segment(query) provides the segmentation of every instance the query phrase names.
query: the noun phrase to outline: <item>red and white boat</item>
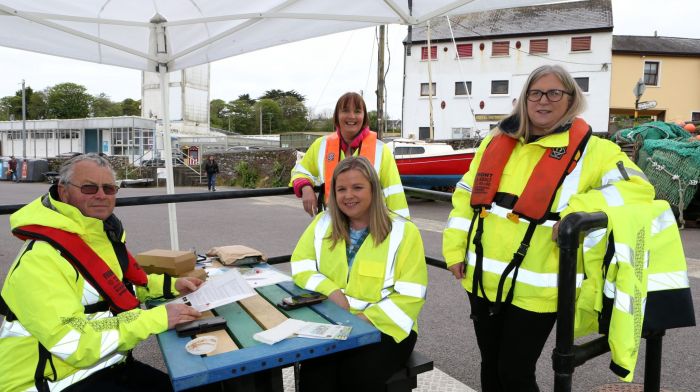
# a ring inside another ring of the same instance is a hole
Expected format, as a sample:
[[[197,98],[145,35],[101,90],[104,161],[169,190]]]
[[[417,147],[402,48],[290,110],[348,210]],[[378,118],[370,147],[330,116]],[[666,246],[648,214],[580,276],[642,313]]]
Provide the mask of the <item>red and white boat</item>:
[[[456,150],[450,145],[446,143],[429,143],[424,141],[409,139],[395,139],[386,143],[394,154],[403,185],[413,187],[428,189],[441,189],[454,187],[467,171],[475,155],[476,149],[472,148]]]

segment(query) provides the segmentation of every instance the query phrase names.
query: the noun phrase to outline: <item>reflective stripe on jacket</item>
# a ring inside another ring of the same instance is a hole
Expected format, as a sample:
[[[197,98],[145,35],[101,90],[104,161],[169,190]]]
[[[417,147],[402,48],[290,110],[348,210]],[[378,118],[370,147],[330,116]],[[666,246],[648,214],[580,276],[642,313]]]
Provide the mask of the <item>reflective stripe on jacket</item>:
[[[423,246],[419,231],[414,224],[399,216],[393,216],[391,232],[379,246],[375,246],[373,236],[369,234],[357,252],[351,269],[348,271],[345,240],[339,241],[331,251],[329,235],[332,228],[330,215],[324,212],[317,216],[301,237],[292,255],[291,265],[294,282],[300,287],[328,295],[338,289],[344,292],[350,304],[350,311],[354,313],[363,313],[376,328],[400,342],[413,330],[417,331],[417,317],[424,303],[427,286],[427,271]]]
[[[85,312],[85,307],[103,301],[95,288],[91,286],[57,250],[44,241],[26,241],[9,271],[2,288],[2,296],[9,308],[16,317],[14,321],[4,320],[0,329],[0,391],[32,390],[35,386],[34,375],[39,358],[37,349],[40,344],[50,351],[57,381],[48,383],[52,391],[59,391],[101,369],[124,360],[126,353],[151,335],[165,331],[167,327],[167,313],[163,305],[149,310],[135,309],[115,315],[108,311]],[[78,234],[105,262],[121,280],[122,272],[101,220],[83,216],[78,209],[47,196],[34,201],[11,216],[11,228],[34,224],[40,224]],[[136,289],[139,300],[163,296],[163,275],[150,275],[147,287]],[[52,368],[48,363],[44,370],[45,378],[54,379]],[[41,202],[50,202],[51,209]]]
[[[566,177],[558,190],[550,211],[564,216],[575,211],[599,211],[604,207],[643,200],[648,202],[654,198],[654,189],[638,167],[612,142],[591,136],[574,170]],[[552,238],[552,228],[556,221],[548,221],[536,228],[527,254],[520,268],[513,304],[523,309],[535,312],[556,312],[557,295],[558,249]],[[452,198],[453,208],[443,235],[443,254],[448,267],[467,260],[469,264],[462,285],[468,291],[472,291],[472,281],[475,258],[474,245],[470,243],[467,255],[467,237],[473,214],[470,204],[471,191],[475,174],[491,137],[487,137],[481,144],[469,170],[458,184]],[[483,271],[483,281],[486,294],[492,301],[495,296],[499,278],[517,250],[528,226],[528,222],[523,220],[516,223],[507,218],[511,210],[494,204],[484,220],[484,230],[482,242],[484,248]],[[529,177],[547,148],[566,147],[570,136],[567,131],[544,136],[531,143],[524,143],[522,139],[517,143],[504,169],[498,191],[514,195],[521,195]],[[581,284],[584,276],[579,268],[576,284]],[[505,283],[504,292],[509,289],[511,282],[509,277]]]
[[[394,212],[406,218],[410,216],[406,199],[397,166],[392,153],[386,144],[376,138],[375,134],[376,143],[372,150],[375,154],[374,160],[370,159],[375,169],[378,174],[387,206]],[[301,161],[293,169],[291,173],[291,180],[289,185],[292,186],[295,180],[299,178],[305,178],[315,185],[330,183],[331,178],[325,178],[325,161],[327,157],[328,141],[329,135],[316,139],[309,148]],[[345,151],[339,151],[341,161],[345,157]],[[360,149],[356,149],[353,155],[358,156]]]

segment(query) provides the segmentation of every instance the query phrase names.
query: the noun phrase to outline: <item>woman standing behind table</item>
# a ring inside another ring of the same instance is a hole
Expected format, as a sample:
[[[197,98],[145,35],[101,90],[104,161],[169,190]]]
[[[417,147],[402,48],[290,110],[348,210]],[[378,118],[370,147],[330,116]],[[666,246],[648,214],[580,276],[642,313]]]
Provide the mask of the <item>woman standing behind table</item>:
[[[301,198],[305,211],[312,216],[317,213],[317,200],[312,186],[325,184],[325,204],[328,200],[331,179],[335,166],[346,157],[355,156],[365,156],[378,174],[382,190],[389,210],[409,219],[409,210],[396,163],[392,152],[382,141],[377,139],[377,134],[369,129],[369,118],[363,98],[358,93],[348,92],[338,99],[334,113],[334,121],[336,132],[317,139],[309,148],[301,161],[292,169],[290,186],[294,187],[295,194]]]
[[[585,103],[580,89],[569,73],[559,66],[541,66],[531,73],[512,114],[501,122],[494,132],[482,142],[469,171],[458,184],[452,199],[453,209],[443,236],[443,254],[449,269],[468,293],[477,340],[481,353],[481,391],[539,391],[535,376],[536,363],[556,319],[558,258],[559,252],[555,241],[559,219],[570,213],[599,211],[604,207],[654,199],[654,190],[639,168],[612,142],[592,136],[590,128],[578,115],[583,111]]]
[[[417,340],[417,318],[424,303],[427,284],[427,270],[420,232],[414,224],[400,216],[389,212],[385,204],[377,175],[368,160],[363,157],[350,157],[341,162],[335,169],[332,178],[328,210],[316,216],[299,240],[291,260],[293,280],[300,287],[327,295],[331,301],[368,322],[381,331],[381,343],[302,362],[300,382],[302,391],[383,391],[386,380],[406,362]]]

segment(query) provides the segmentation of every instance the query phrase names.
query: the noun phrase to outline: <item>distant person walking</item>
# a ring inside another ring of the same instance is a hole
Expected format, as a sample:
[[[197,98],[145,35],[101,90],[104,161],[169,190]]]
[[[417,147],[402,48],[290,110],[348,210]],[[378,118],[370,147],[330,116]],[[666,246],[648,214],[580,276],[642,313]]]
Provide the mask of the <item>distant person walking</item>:
[[[207,160],[205,164],[205,170],[207,174],[207,178],[208,188],[209,191],[216,191],[215,184],[216,186],[216,176],[219,172],[219,167],[217,163],[212,155],[210,155]]]
[[[9,166],[8,173],[7,178],[8,176],[8,180],[11,180],[15,182],[18,182],[17,168],[17,161],[15,157],[11,155],[9,162]]]

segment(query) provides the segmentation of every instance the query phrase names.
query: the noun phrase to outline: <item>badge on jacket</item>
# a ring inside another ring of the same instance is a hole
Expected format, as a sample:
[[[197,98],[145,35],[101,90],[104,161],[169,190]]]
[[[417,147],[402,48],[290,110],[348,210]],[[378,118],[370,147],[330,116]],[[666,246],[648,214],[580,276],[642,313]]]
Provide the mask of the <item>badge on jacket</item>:
[[[566,154],[566,147],[555,147],[551,149],[551,151],[549,157],[559,160]]]

